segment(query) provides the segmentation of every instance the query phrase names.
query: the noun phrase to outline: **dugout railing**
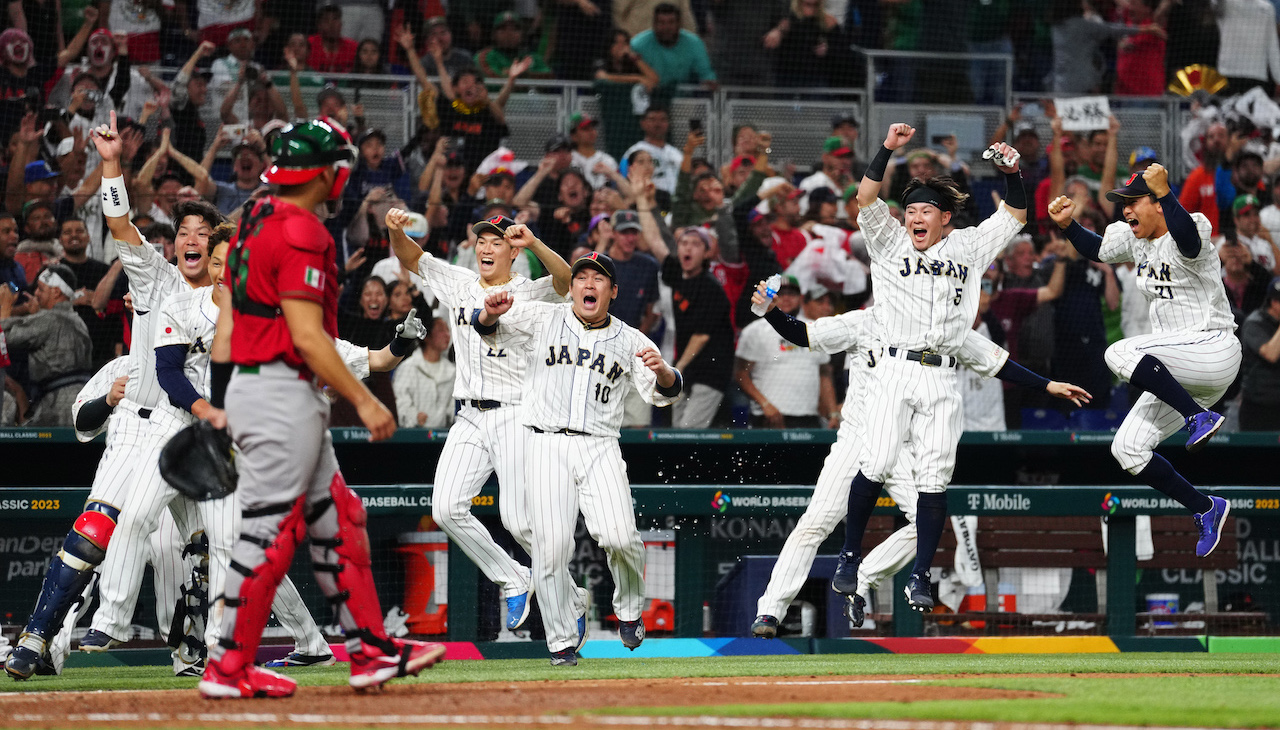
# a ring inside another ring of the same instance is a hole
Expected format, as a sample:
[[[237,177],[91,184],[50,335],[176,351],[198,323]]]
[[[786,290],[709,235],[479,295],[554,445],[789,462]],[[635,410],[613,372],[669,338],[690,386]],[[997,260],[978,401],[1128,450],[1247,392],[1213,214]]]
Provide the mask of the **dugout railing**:
[[[622,440],[633,481],[640,530],[669,530],[672,574],[650,578],[671,585],[672,636],[743,635],[758,594],[734,595],[724,585],[736,564],[774,556],[808,503],[811,487],[793,481],[810,479],[835,433],[827,431],[626,431]],[[1014,521],[1029,517],[1107,520],[1109,535],[1100,597],[1105,594],[1106,622],[1091,631],[1116,636],[1186,634],[1192,623],[1171,627],[1142,614],[1144,593],[1182,591],[1182,607],[1205,598],[1206,581],[1194,568],[1157,571],[1135,561],[1135,519],[1138,514],[1187,518],[1182,508],[1146,487],[1124,484],[1114,470],[1103,485],[953,486],[949,492],[949,513]],[[28,470],[5,468],[0,479],[0,567],[5,571],[0,618],[12,629],[29,609],[44,568],[82,506],[100,445],[75,445],[67,430],[0,430],[0,464],[36,466],[75,465],[78,470],[42,480]],[[1197,461],[1212,462],[1226,479],[1258,473],[1251,486],[1211,486],[1210,491],[1230,499],[1239,537],[1237,566],[1216,573],[1219,610],[1252,612],[1248,633],[1275,633],[1280,558],[1280,494],[1267,475],[1280,434],[1222,434]],[[370,512],[380,589],[386,606],[399,605],[406,591],[400,534],[430,528],[431,473],[446,432],[401,430],[389,445],[369,445],[363,429],[333,429],[340,460]],[[960,465],[986,460],[994,453],[1011,462],[1021,454],[1035,460],[1052,449],[1065,461],[1104,461],[1111,433],[1010,432],[964,436]],[[453,546],[448,547],[448,636],[456,641],[483,638],[482,607],[497,600],[484,594],[479,571]],[[921,635],[928,626],[905,610],[894,589],[888,635]],[[475,503],[476,513],[497,531],[496,489],[491,482]],[[293,572],[323,624],[323,603],[311,582],[304,558]],[[716,451],[747,464],[737,473],[720,468]],[[819,555],[834,555],[843,532],[839,527]],[[876,514],[890,519],[898,512],[886,495]],[[776,484],[749,483],[751,473],[780,481]],[[771,472],[767,462],[781,456],[785,467]],[[1254,598],[1245,604],[1232,595],[1247,589]],[[379,471],[375,464],[393,461],[398,471]],[[1225,632],[1221,620],[1200,633]],[[837,620],[826,636],[842,636]],[[832,627],[835,608],[829,607],[826,624]],[[376,481],[389,475],[404,481]]]

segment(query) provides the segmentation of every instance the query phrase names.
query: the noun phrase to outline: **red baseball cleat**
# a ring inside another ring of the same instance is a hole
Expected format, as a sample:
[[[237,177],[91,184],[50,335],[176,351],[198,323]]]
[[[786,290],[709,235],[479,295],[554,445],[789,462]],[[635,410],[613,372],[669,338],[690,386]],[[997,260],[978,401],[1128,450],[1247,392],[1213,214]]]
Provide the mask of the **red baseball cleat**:
[[[400,648],[399,654],[394,656],[382,654],[371,656],[362,651],[350,653],[351,673],[349,680],[350,686],[356,689],[364,689],[381,685],[393,678],[408,676],[416,676],[420,671],[437,663],[446,654],[446,648],[443,644],[399,639],[392,639],[393,643]]]
[[[206,699],[239,698],[253,698],[257,697],[276,698],[292,696],[296,690],[297,684],[295,680],[272,671],[248,665],[239,673],[229,676],[222,673],[216,661],[210,661],[198,686],[201,695]]]

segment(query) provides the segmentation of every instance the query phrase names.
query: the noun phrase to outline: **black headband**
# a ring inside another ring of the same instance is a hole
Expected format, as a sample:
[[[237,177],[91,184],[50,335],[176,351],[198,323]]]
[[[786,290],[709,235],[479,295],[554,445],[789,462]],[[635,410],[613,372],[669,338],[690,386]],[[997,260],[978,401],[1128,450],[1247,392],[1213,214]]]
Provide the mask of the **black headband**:
[[[925,203],[933,205],[944,212],[952,212],[952,207],[950,201],[948,200],[937,191],[930,187],[926,186],[920,186],[911,191],[906,197],[903,203],[903,209],[913,204],[920,203]]]

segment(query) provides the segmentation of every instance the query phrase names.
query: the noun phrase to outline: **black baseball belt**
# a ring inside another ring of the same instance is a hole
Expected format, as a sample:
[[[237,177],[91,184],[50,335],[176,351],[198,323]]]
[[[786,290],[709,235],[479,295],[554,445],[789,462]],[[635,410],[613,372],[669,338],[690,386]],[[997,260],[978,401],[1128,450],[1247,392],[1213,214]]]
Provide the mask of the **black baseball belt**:
[[[958,361],[955,357],[941,354],[928,350],[923,351],[909,350],[905,351],[895,347],[889,347],[888,352],[890,356],[921,363],[922,366],[936,367],[943,366],[950,368],[958,367]]]

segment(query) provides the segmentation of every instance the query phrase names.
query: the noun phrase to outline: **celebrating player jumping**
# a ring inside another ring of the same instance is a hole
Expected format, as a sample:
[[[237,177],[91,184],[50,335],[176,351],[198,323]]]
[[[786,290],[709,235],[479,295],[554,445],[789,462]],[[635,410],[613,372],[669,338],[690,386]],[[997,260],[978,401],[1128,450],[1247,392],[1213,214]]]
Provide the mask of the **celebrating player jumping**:
[[[1106,350],[1105,361],[1113,373],[1144,391],[1122,422],[1113,442],[1112,453],[1122,468],[1192,511],[1199,533],[1196,555],[1207,556],[1216,547],[1230,507],[1226,500],[1199,492],[1154,449],[1162,440],[1185,427],[1190,433],[1186,446],[1190,452],[1200,449],[1222,425],[1223,416],[1207,409],[1223,396],[1241,368],[1242,352],[1214,249],[1209,220],[1201,213],[1188,214],[1171,191],[1165,168],[1157,163],[1130,177],[1125,186],[1107,193],[1109,199],[1123,206],[1124,221],[1112,223],[1101,237],[1073,221],[1074,203],[1065,196],[1050,202],[1048,212],[1080,253],[1092,260],[1108,263],[1135,262],[1137,287],[1148,301],[1152,333],[1120,340]]]
[[[882,356],[869,378],[866,420],[867,440],[861,466],[850,487],[846,539],[831,586],[846,596],[855,595],[863,534],[885,480],[892,474],[904,441],[913,442],[916,459],[918,553],[906,590],[908,602],[917,611],[933,608],[929,571],[946,519],[946,488],[952,476],[963,417],[956,370],[958,353],[977,313],[981,273],[1025,224],[1027,201],[1018,167],[1018,153],[1006,144],[995,145],[1007,185],[1006,199],[992,216],[978,226],[943,234],[955,211],[967,198],[947,176],[911,181],[904,192],[905,225],[898,223],[879,196],[883,175],[892,152],[910,142],[916,129],[901,123],[890,125],[883,147],[870,164],[858,188],[859,220],[870,253],[877,298],[869,328]]]

